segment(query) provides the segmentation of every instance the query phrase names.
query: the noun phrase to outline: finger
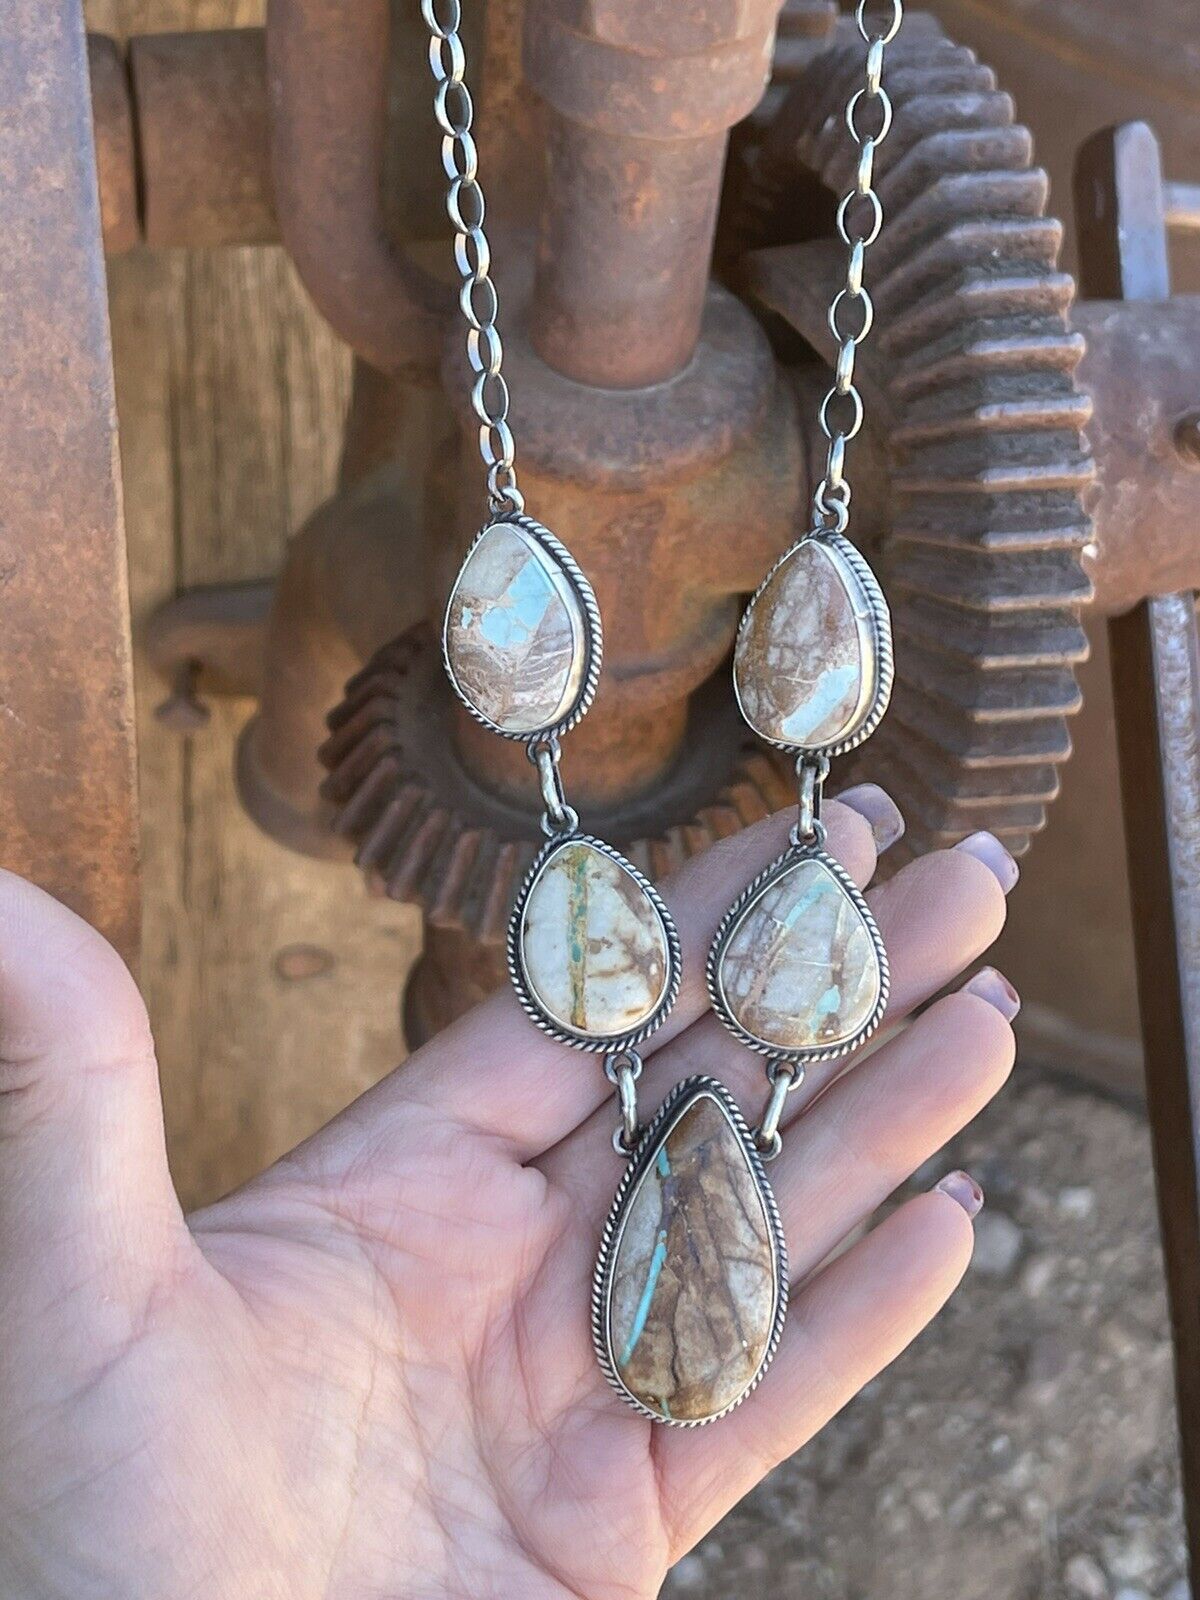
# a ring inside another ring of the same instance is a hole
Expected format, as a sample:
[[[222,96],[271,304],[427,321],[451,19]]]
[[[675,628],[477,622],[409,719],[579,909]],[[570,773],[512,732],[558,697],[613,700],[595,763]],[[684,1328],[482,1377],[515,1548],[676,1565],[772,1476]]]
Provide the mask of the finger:
[[[146,1011],[130,973],[102,936],[50,896],[11,873],[0,871],[0,1282],[6,1306],[25,1299],[24,1290],[47,1297],[61,1293],[64,1277],[77,1282],[103,1271],[105,1294],[118,1299],[144,1271],[156,1269],[170,1243],[184,1227],[168,1174],[156,1066]]]
[[[888,1016],[892,1025],[945,986],[992,944],[1004,923],[1005,897],[999,878],[974,853],[957,848],[917,858],[868,896],[888,952],[893,979]],[[638,1088],[645,1121],[673,1084],[693,1073],[708,1073],[723,1081],[754,1124],[767,1095],[764,1060],[735,1041],[711,1012],[647,1060]],[[602,1104],[591,1120],[538,1161],[550,1181],[569,1190],[584,1209],[602,1206],[615,1181],[610,1139],[615,1117],[611,1104]],[[855,1060],[851,1059],[812,1065],[802,1085],[788,1098],[786,1117],[792,1119]]]
[[[981,1111],[1007,1080],[1016,1054],[1011,1019],[993,1003],[966,989],[945,997],[836,1084],[786,1129],[782,1154],[768,1170],[784,1225],[792,1277],[802,1281],[843,1239]]]
[[[974,1240],[969,1208],[975,1206],[963,1175],[955,1175],[960,1201],[941,1188],[908,1202],[794,1295],[778,1353],[759,1390],[721,1423],[719,1440],[708,1430],[660,1430],[655,1439],[662,1500],[677,1559],[774,1466],[809,1440],[869,1381],[902,1352],[949,1298],[968,1266]]]
[[[375,1087],[361,1106],[372,1114],[373,1137],[388,1139],[387,1123],[417,1105],[504,1142],[518,1160],[529,1160],[563,1138],[612,1093],[598,1058],[560,1044],[537,1031],[508,986],[438,1036],[432,1047],[418,1051],[400,1070]],[[691,859],[661,887],[679,929],[683,975],[679,996],[668,1020],[641,1049],[647,1057],[697,1019],[708,1007],[704,973],[708,947],[724,911],[745,885],[786,848],[789,830],[796,818],[794,808],[763,820]],[[874,873],[876,855],[872,826],[865,817],[844,804],[832,801],[827,809],[828,845],[860,884]]]

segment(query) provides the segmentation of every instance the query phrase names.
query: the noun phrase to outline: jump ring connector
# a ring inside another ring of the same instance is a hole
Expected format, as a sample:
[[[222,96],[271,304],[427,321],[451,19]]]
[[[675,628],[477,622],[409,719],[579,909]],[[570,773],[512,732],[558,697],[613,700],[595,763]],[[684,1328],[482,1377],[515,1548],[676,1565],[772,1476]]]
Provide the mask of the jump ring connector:
[[[544,812],[542,821],[543,831],[550,835],[574,832],[578,825],[578,813],[567,803],[559,765],[561,750],[557,735],[530,741],[526,748],[527,756],[537,769]]]
[[[640,1136],[637,1101],[637,1082],[642,1070],[642,1061],[636,1050],[629,1049],[606,1058],[604,1065],[605,1075],[616,1085],[621,1121],[614,1133],[613,1144],[618,1153],[628,1156],[633,1152]]]
[[[799,1087],[805,1076],[804,1067],[781,1058],[772,1058],[767,1061],[766,1073],[770,1087],[770,1093],[759,1125],[755,1131],[755,1139],[765,1160],[773,1159],[779,1154],[782,1144],[779,1128],[787,1097]]]
[[[825,830],[821,817],[823,786],[831,767],[828,756],[805,753],[798,758],[796,765],[798,784],[798,818],[791,835],[793,845],[799,847],[824,844]]]
[[[849,524],[849,484],[843,481],[834,493],[832,484],[821,482],[814,493],[814,531],[844,533]]]

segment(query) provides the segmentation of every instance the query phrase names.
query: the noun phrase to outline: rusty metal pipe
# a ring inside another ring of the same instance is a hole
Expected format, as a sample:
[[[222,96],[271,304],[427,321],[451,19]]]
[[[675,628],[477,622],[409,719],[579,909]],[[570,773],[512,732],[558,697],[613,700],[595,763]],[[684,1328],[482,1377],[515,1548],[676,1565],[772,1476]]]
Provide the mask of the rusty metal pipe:
[[[650,11],[615,0],[606,7],[536,2],[529,7],[524,40],[527,79],[546,104],[546,176],[531,313],[531,338],[540,357],[564,376],[603,388],[636,388],[663,381],[684,368],[697,345],[705,303],[727,133],[760,99],[769,72],[776,0],[724,8],[695,3]]]
[[[267,61],[272,180],[282,239],[318,309],[338,334],[371,366],[388,373],[430,372],[440,351],[444,313],[452,302],[446,289],[413,264],[394,243],[387,228],[381,187],[386,136],[389,22],[388,0],[269,0],[267,16]]]

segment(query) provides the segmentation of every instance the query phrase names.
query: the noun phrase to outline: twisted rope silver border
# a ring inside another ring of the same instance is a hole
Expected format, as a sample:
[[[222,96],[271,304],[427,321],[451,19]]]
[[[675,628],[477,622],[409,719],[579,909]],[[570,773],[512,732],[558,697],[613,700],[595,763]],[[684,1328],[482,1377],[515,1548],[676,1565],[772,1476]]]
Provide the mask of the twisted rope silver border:
[[[655,1032],[675,1005],[682,979],[682,954],[677,928],[669,909],[654,885],[616,847],[590,834],[575,830],[550,837],[530,866],[516,898],[507,933],[507,962],[510,978],[524,1012],[542,1032],[562,1043],[589,1053],[619,1054],[638,1045]],[[667,975],[663,993],[653,1013],[641,1026],[623,1035],[602,1038],[573,1032],[549,1016],[537,1001],[524,964],[521,930],[525,908],[532,890],[550,858],[562,847],[581,842],[608,856],[633,877],[657,913],[665,933],[667,949]]]
[[[754,1052],[802,1065],[839,1059],[851,1053],[870,1038],[882,1022],[890,994],[890,966],[881,933],[862,892],[839,861],[818,845],[810,844],[789,849],[752,880],[724,914],[710,947],[706,971],[708,991],[713,1010],[731,1033]],[[820,1048],[790,1050],[765,1041],[750,1033],[738,1022],[728,1004],[722,987],[720,971],[725,949],[743,913],[773,881],[806,859],[817,859],[835,877],[863,917],[880,964],[880,993],[871,1017],[854,1036],[837,1044]]]
[[[773,747],[797,756],[802,754],[825,755],[832,759],[858,747],[876,731],[889,705],[894,683],[895,671],[890,611],[876,575],[857,547],[842,534],[816,529],[808,532],[786,549],[771,566],[744,610],[735,639],[735,658],[757,603],[776,574],[803,545],[818,540],[835,548],[861,584],[869,602],[878,669],[875,698],[864,720],[852,734],[832,745],[799,745],[775,739],[761,732],[747,715],[738,687],[736,672],[732,673],[735,698],[743,719],[755,734]]]
[[[647,1420],[666,1427],[693,1428],[704,1426],[732,1412],[757,1388],[773,1360],[783,1332],[790,1288],[786,1240],[777,1202],[748,1125],[730,1093],[718,1080],[704,1074],[682,1079],[669,1094],[646,1129],[625,1170],[606,1219],[593,1276],[592,1317],[593,1343],[597,1359],[610,1385],[630,1407]],[[649,1157],[661,1138],[695,1100],[707,1094],[721,1106],[741,1140],[764,1205],[775,1252],[775,1306],[770,1336],[756,1375],[739,1396],[724,1409],[708,1417],[693,1419],[665,1418],[642,1403],[622,1382],[608,1342],[609,1311],[612,1291],[612,1273],[624,1223],[627,1203],[649,1165]]]
[[[590,708],[598,686],[603,655],[603,635],[601,614],[591,584],[566,547],[544,526],[524,513],[512,511],[493,515],[477,532],[463,557],[446,601],[441,632],[441,651],[444,670],[453,692],[474,720],[502,737],[524,743],[561,736],[577,725]],[[512,524],[537,542],[562,570],[579,601],[584,615],[586,663],[578,697],[566,714],[554,723],[533,731],[513,732],[500,727],[476,707],[457,682],[449,656],[448,639],[451,606],[463,571],[483,538],[494,526]]]

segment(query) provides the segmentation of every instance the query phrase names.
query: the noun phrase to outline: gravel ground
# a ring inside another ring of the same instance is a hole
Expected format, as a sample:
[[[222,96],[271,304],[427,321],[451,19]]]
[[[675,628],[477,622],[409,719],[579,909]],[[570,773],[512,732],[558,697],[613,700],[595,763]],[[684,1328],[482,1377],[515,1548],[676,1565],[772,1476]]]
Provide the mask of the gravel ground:
[[[1187,1600],[1175,1461],[1171,1369],[1146,1127],[1138,1113],[1022,1067],[1001,1099],[913,1183],[922,1189],[954,1165],[978,1175],[989,1199],[979,1220],[975,1261],[958,1295],[932,1329],[834,1421],[821,1437],[777,1471],[673,1571],[663,1592],[669,1600],[746,1600],[765,1595],[811,1600]]]

